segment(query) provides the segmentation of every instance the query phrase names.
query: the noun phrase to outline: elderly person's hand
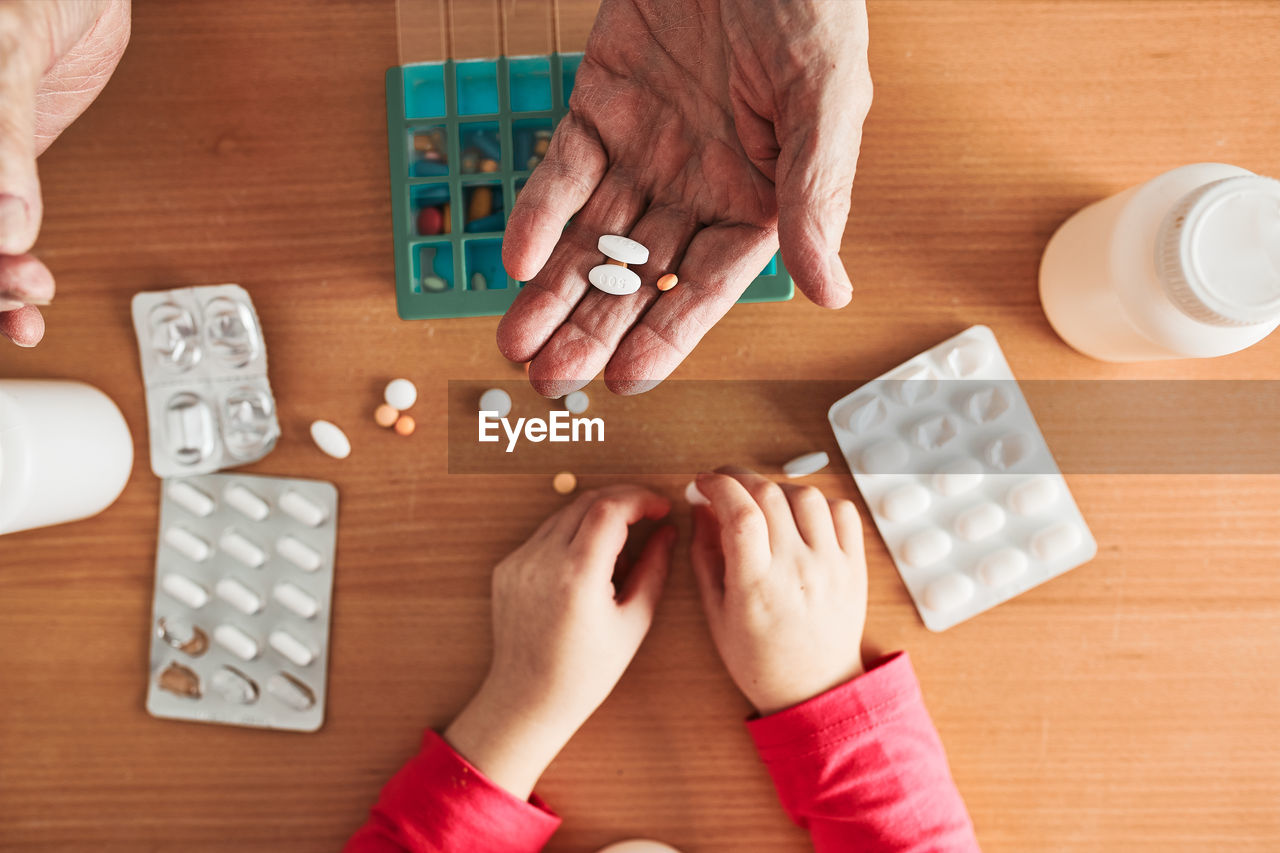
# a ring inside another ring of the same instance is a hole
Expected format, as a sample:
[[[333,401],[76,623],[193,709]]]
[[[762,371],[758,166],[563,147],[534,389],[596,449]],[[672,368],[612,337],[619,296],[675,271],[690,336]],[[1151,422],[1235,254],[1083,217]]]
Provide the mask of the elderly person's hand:
[[[54,280],[48,268],[30,253],[37,238],[43,210],[35,159],[89,106],[109,79],[127,44],[130,31],[130,0],[8,0],[0,3],[0,334],[21,346],[32,347],[43,337],[44,321],[36,305],[49,304],[54,292]]]
[[[500,324],[497,341],[504,356],[515,361],[531,361],[530,378],[538,392],[553,397],[582,386],[603,369],[608,387],[621,394],[644,392],[666,378],[731,306],[778,248],[797,285],[816,304],[837,309],[851,300],[851,284],[837,254],[848,214],[861,130],[871,99],[865,5],[862,0],[604,0],[587,45],[566,116],[514,206],[504,241],[504,262],[511,276],[527,283]],[[595,244],[602,233],[628,235],[651,249],[648,263],[634,268],[643,281],[639,292],[619,298],[591,287],[586,274],[604,259]],[[666,272],[679,274],[677,288],[660,294],[654,282]]]

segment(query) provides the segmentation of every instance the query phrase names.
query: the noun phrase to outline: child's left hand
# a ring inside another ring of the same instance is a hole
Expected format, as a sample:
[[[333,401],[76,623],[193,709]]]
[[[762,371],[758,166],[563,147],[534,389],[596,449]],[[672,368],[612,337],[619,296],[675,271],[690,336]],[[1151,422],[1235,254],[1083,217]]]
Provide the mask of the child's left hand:
[[[585,493],[545,521],[528,541],[497,565],[493,579],[494,656],[490,671],[479,692],[443,735],[454,748],[492,780],[522,799],[529,796],[538,778],[570,738],[611,692],[647,635],[668,572],[675,530],[668,524],[650,536],[640,557],[615,590],[613,575],[632,525],[643,519],[660,519],[670,512],[670,500],[638,486],[616,486]]]

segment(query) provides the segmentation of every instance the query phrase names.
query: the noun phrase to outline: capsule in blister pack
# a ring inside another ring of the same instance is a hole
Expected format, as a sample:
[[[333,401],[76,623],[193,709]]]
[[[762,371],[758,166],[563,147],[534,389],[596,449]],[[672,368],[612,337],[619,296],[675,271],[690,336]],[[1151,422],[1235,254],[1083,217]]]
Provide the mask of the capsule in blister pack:
[[[323,723],[336,537],[337,491],[332,484],[321,481],[227,474],[168,479],[163,483],[152,622],[147,710],[156,717],[313,732]]]
[[[132,312],[146,390],[152,471],[160,477],[206,473],[255,461],[270,453],[280,433],[274,400],[268,380],[265,347],[260,323],[247,292],[238,285],[230,284],[137,293],[132,300]]]

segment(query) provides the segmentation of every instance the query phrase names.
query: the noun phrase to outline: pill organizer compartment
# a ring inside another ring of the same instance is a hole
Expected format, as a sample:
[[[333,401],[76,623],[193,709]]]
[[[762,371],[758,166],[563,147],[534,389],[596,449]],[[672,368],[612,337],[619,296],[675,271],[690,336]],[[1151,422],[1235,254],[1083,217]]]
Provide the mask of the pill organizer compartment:
[[[398,314],[405,319],[501,315],[511,303],[521,285],[492,266],[493,251],[488,240],[473,248],[472,234],[500,239],[516,196],[540,161],[549,136],[566,111],[582,54],[552,54],[416,64],[393,67],[385,74]],[[794,285],[777,256],[738,300],[742,302],[784,301],[792,298]],[[479,185],[489,188],[488,214],[471,218],[469,207]],[[426,279],[421,258],[423,238],[432,238],[433,253]],[[488,285],[482,289],[471,286],[478,272]],[[485,159],[495,161],[498,169],[487,173]],[[437,208],[424,216],[424,208]]]
[[[314,732],[324,720],[338,497],[333,484],[310,480],[217,474],[165,480],[162,486],[146,708],[155,717]]]
[[[976,325],[854,391],[831,406],[828,416],[838,443],[877,526],[926,627],[940,632],[1094,558],[1097,547],[990,328]]]

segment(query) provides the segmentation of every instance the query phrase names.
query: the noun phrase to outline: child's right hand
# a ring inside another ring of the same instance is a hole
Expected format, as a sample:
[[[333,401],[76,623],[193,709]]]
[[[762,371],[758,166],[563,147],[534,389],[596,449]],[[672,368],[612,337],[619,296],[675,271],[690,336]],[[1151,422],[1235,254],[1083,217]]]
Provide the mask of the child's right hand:
[[[866,607],[866,570],[861,524],[856,508],[847,500],[828,501],[816,487],[777,484],[745,468],[721,468],[718,473],[698,475],[697,487],[710,501],[710,507],[695,507],[692,561],[714,640],[733,680],[760,714],[766,715],[791,707],[847,681],[863,672],[860,650]]]

